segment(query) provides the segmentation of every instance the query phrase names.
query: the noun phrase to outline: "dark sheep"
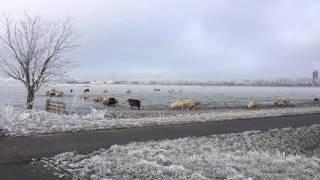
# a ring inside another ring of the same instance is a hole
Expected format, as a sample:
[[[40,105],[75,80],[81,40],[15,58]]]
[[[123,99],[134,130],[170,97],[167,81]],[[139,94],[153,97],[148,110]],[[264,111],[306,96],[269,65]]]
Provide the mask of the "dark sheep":
[[[318,98],[316,98],[312,101],[314,101],[314,103],[320,104],[320,99]]]
[[[89,93],[91,91],[89,89],[85,89],[84,92],[85,93]]]
[[[73,93],[73,89],[72,90],[71,88],[70,93]]]
[[[103,101],[103,104],[107,106],[112,106],[118,104],[118,100],[116,98],[112,97],[113,98],[108,98],[108,99]]]
[[[133,107],[137,107],[138,109],[139,110],[140,110],[141,104],[140,100],[132,99],[128,99],[127,101],[129,104],[132,110]]]

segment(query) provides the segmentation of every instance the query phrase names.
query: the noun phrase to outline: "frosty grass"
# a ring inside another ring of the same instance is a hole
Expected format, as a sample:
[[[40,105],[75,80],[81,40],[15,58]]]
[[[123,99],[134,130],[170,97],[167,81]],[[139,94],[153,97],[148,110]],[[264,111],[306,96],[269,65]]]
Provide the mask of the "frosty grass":
[[[89,154],[79,154],[75,152],[69,152],[58,155],[52,158],[44,158],[41,160],[45,167],[51,169],[55,169],[55,173],[63,178],[84,179],[153,179],[231,179],[300,179],[313,180],[320,179],[320,125],[314,125],[310,127],[275,129],[264,132],[259,131],[255,131],[233,134],[215,135],[198,138],[194,137],[172,140],[156,141],[133,143],[126,145],[115,145],[108,149],[102,149]]]
[[[71,115],[50,113],[43,111],[28,111],[15,108],[11,106],[0,106],[0,135],[13,136],[23,136],[43,134],[80,131],[104,129],[123,128],[137,127],[174,124],[195,122],[216,121],[264,117],[271,117],[287,115],[307,114],[320,113],[320,107],[306,107],[284,108],[276,108],[253,110],[240,109],[228,110],[214,110],[206,112],[196,113],[185,112],[175,115],[170,115],[154,117],[141,117],[137,118],[117,116],[114,112],[106,110],[97,110],[93,109],[90,113],[82,115],[76,114]]]

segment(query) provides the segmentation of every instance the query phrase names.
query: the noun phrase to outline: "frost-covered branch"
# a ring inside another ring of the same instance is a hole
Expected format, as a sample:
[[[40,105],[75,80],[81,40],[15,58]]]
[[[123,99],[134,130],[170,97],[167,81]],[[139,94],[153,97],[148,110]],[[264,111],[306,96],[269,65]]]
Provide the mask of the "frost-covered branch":
[[[63,78],[67,74],[69,69],[75,67],[75,63],[69,59],[66,58],[66,54],[78,47],[78,32],[74,29],[70,19],[65,20],[49,21],[38,16],[32,17],[25,15],[26,16],[18,21],[7,16],[3,16],[3,27],[0,31],[0,64],[2,72],[14,79],[21,81],[26,87],[28,91],[28,98],[27,103],[30,104],[34,98],[34,94],[38,91],[42,84],[50,80]]]

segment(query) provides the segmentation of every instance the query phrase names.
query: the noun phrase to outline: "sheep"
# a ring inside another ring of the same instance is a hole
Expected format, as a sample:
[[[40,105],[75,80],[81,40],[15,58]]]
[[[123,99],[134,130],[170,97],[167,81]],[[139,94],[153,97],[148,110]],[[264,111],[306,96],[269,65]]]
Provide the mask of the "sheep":
[[[55,91],[57,90],[53,89],[49,91],[47,91],[46,95],[51,97],[54,96],[55,96]]]
[[[116,98],[112,97],[110,98],[109,98],[103,101],[102,103],[107,106],[110,106],[118,104],[118,100]]]
[[[176,110],[182,110],[184,106],[184,102],[182,101],[176,101],[174,102],[169,106],[173,109]]]
[[[258,105],[256,101],[251,101],[250,103],[249,101],[247,108],[249,109],[253,109],[258,107]]]
[[[193,110],[197,108],[200,104],[200,101],[189,99],[187,100],[182,100],[184,101],[179,100],[174,102],[170,105],[171,108],[175,110],[180,110],[184,109]]]
[[[188,110],[193,110],[197,108],[200,104],[200,101],[196,100],[190,99],[186,101],[186,105],[185,105]]]
[[[46,95],[52,97],[62,97],[64,95],[63,91],[58,91],[55,89],[51,89],[53,90],[47,91]]]
[[[65,94],[61,91],[56,91],[55,93],[55,97],[61,97]]]
[[[84,93],[89,93],[90,91],[90,89],[88,88],[84,90]]]
[[[277,102],[274,102],[274,106],[279,107],[284,107],[289,106],[290,102],[288,98],[282,98],[284,99],[279,99],[275,101]]]
[[[127,90],[126,93],[127,94],[131,94],[133,92],[131,90]]]
[[[96,96],[98,97],[93,98],[93,101],[100,103],[104,101],[105,99],[105,98],[101,96]]]
[[[50,97],[55,96],[55,93],[58,91],[56,89],[52,89],[49,91],[47,91],[46,95],[48,96],[52,96]]]
[[[157,92],[161,91],[159,88],[155,88],[153,91]]]
[[[141,101],[140,100],[132,99],[128,99],[127,101],[129,104],[132,110],[133,107],[137,107],[139,111],[141,106]]]

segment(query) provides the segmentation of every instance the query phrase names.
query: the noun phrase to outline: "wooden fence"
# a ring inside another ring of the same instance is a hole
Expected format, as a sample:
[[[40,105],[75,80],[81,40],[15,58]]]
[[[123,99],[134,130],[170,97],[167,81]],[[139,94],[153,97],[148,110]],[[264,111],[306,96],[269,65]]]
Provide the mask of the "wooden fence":
[[[61,102],[51,101],[49,98],[46,103],[46,111],[50,112],[59,113],[65,113],[66,111],[66,107],[65,103]]]

